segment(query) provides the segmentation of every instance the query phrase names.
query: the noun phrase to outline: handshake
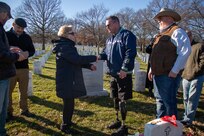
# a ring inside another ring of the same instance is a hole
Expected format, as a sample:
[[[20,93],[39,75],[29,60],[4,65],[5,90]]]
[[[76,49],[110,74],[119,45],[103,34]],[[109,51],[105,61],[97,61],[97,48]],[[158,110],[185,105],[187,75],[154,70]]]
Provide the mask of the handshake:
[[[23,51],[19,48],[14,46],[11,46],[10,49],[11,52],[14,53],[18,53],[19,56],[18,61],[22,61],[28,58],[29,54],[29,52],[27,51]]]
[[[96,71],[97,69],[96,65],[92,64],[90,68],[92,72],[93,71]],[[96,62],[95,60],[96,64],[100,59],[101,61],[101,57],[100,56],[96,56]]]

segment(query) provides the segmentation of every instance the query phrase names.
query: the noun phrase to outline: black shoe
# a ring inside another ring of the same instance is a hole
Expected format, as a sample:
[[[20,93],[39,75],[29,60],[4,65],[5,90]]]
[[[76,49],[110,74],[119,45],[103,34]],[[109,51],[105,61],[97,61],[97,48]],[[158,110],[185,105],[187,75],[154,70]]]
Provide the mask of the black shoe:
[[[69,126],[65,125],[61,125],[60,130],[65,133],[67,134],[71,134],[71,130]]]
[[[154,98],[154,95],[152,91],[150,94],[149,92],[149,97]]]
[[[61,127],[63,125],[71,126],[69,127],[73,126],[77,126],[77,124],[71,121],[70,123],[62,123]]]
[[[118,121],[111,123],[113,124],[108,125],[107,128],[111,129],[115,129],[120,127],[121,125],[121,121],[117,120]]]
[[[8,122],[15,119],[15,118],[11,112],[7,112],[6,122]]]
[[[77,126],[77,124],[71,121],[72,122],[68,124],[71,126]]]
[[[186,127],[191,127],[192,125],[192,123],[188,121],[183,120],[179,121]]]
[[[27,110],[22,112],[21,111],[21,115],[28,117],[33,117],[34,115]]]
[[[63,124],[60,126],[60,130],[65,133],[68,134],[78,134],[78,132],[76,130],[72,129],[70,125],[64,124]]]
[[[115,132],[110,135],[112,136],[127,136],[128,134],[128,128],[124,125],[122,126]]]
[[[149,97],[154,98],[154,94],[151,87],[150,89],[149,87]]]

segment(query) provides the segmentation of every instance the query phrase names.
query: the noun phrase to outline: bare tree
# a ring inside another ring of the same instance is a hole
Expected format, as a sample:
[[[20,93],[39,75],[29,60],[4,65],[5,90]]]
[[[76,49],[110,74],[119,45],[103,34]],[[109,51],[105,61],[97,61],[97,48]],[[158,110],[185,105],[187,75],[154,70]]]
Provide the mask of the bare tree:
[[[198,39],[204,39],[204,1],[202,0],[192,0],[190,4],[191,6],[189,8],[189,14],[188,12],[186,20],[187,24],[186,22],[187,25]]]
[[[152,22],[152,17],[151,12],[150,12],[146,9],[142,9],[137,12],[136,13],[136,19],[135,17],[136,23],[136,27],[137,29],[136,34],[138,38],[138,45],[139,45],[142,52],[145,52],[145,46],[149,44],[149,38],[150,40],[157,31],[157,26],[156,28],[154,22]]]
[[[180,26],[185,29],[189,29],[193,31],[194,33],[195,34],[201,38],[204,38],[204,1],[202,0],[152,0],[149,4],[146,10],[148,10],[148,13],[150,13],[151,18],[157,13],[158,13],[160,9],[164,7],[173,9],[176,11],[181,15],[182,19],[179,23],[179,27]],[[150,24],[154,27],[156,26],[154,20],[152,19],[149,21],[151,22]],[[147,17],[149,16],[147,15],[146,15]]]
[[[134,29],[135,23],[135,13],[134,9],[126,7],[126,8],[121,9],[117,14],[116,12],[116,16],[118,16],[120,20],[121,25],[125,28],[131,31],[132,31],[136,30]]]
[[[41,38],[42,46],[43,51],[45,49],[45,45],[46,39],[50,37],[52,34],[56,32],[61,25],[65,22],[66,18],[65,18],[63,13],[60,8],[61,0],[25,0],[21,3],[23,4],[15,10],[15,16],[25,18],[28,24],[28,28],[27,30],[29,33],[38,37]]]
[[[75,21],[76,21],[78,29],[80,30],[79,33],[81,39],[86,39],[86,41],[88,44],[95,45],[98,47],[101,45],[103,44],[106,37],[105,28],[105,19],[107,12],[108,14],[108,9],[105,8],[103,4],[99,4],[101,5],[95,5],[87,11],[82,12],[77,14]],[[99,48],[98,48],[98,52],[99,52]]]

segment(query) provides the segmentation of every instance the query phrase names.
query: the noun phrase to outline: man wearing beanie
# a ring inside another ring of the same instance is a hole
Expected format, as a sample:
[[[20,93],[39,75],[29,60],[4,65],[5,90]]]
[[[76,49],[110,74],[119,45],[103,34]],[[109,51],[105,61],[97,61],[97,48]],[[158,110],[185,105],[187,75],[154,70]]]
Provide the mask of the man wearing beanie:
[[[9,96],[9,100],[8,113],[7,120],[12,119],[13,115],[12,98],[12,93],[15,87],[17,82],[18,82],[19,88],[20,98],[19,102],[21,115],[27,116],[31,116],[31,115],[28,109],[27,99],[28,95],[27,96],[29,77],[29,72],[28,59],[27,57],[24,61],[18,62],[15,63],[16,69],[16,76],[15,76],[10,79]],[[24,30],[27,26],[26,21],[22,18],[16,18],[13,23],[12,26],[12,28],[6,33],[8,38],[9,44],[9,45],[13,47],[17,47],[24,51],[28,53],[28,57],[33,56],[35,52],[35,50],[31,37],[27,34],[26,34]]]

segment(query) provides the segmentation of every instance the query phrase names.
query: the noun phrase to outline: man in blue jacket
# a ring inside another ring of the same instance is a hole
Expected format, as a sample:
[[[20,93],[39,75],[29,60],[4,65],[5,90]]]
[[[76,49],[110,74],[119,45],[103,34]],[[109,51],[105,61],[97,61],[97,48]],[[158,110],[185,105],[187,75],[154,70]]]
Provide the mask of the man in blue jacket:
[[[107,62],[108,70],[108,74],[111,75],[111,86],[110,84],[111,90],[111,98],[113,98],[114,102],[114,107],[116,111],[116,122],[114,122],[107,127],[110,129],[119,128],[116,132],[112,133],[112,136],[121,135],[127,135],[128,133],[128,129],[126,125],[125,127],[125,121],[127,112],[126,107],[126,100],[131,99],[132,97],[132,71],[134,67],[134,62],[136,55],[136,39],[135,35],[131,32],[121,27],[120,24],[119,18],[115,16],[111,16],[106,19],[106,28],[109,33],[112,34],[106,41],[106,45],[103,51],[99,56],[99,59],[108,61]],[[120,111],[122,119],[122,124],[118,117],[118,115],[119,111]]]

